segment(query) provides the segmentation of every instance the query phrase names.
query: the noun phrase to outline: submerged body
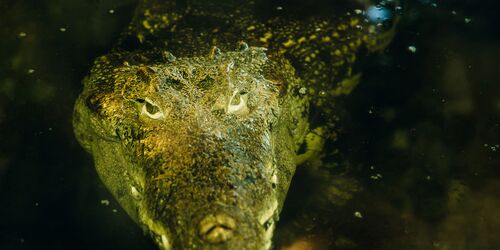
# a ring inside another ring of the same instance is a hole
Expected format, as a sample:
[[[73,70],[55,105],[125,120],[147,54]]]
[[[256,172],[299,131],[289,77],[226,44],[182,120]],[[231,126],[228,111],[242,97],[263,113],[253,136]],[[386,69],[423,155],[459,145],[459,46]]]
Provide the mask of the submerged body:
[[[296,166],[312,155],[311,150],[322,150],[314,147],[299,153],[302,145],[310,131],[330,131],[334,125],[334,97],[348,92],[352,84],[343,79],[358,79],[352,67],[358,56],[384,47],[390,38],[390,32],[381,32],[362,15],[364,6],[355,1],[335,1],[331,8],[316,7],[304,11],[305,4],[290,4],[297,7],[288,11],[267,1],[164,1],[142,0],[137,9],[133,21],[111,53],[97,59],[88,78],[84,79],[84,89],[75,106],[74,121],[75,133],[82,146],[93,155],[99,176],[130,216],[150,234],[161,249],[270,249],[274,229]],[[314,118],[318,116],[327,117],[320,123]]]

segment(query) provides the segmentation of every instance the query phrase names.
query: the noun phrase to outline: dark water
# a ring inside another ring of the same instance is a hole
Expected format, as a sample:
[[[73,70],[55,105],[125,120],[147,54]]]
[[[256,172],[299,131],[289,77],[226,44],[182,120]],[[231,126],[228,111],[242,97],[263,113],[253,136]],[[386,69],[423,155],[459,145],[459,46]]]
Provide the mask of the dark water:
[[[278,234],[277,242],[298,247],[300,242],[324,249],[500,249],[500,68],[500,6],[494,1],[407,1],[402,11],[402,18],[394,41],[383,53],[369,57],[364,65],[362,82],[349,97],[342,101],[345,107],[338,141],[339,155],[337,169],[340,176],[348,176],[357,180],[362,190],[355,193],[344,205],[303,207],[302,202],[315,180],[298,175],[291,189],[292,195],[287,202],[280,227],[284,232],[297,220],[301,225],[290,234]],[[154,245],[129,218],[100,183],[90,158],[78,145],[72,134],[71,119],[73,103],[81,87],[80,81],[88,72],[94,58],[107,52],[132,15],[135,1],[32,0],[28,1],[0,1],[0,153],[0,249],[155,249]],[[337,186],[341,193],[346,187],[339,178]],[[334,188],[320,195],[335,193]]]

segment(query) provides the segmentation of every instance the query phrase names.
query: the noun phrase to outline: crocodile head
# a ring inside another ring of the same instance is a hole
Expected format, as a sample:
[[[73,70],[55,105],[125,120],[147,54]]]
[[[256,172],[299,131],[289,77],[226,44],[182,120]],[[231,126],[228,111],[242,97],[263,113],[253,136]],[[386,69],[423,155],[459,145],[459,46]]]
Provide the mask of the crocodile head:
[[[294,90],[299,83],[290,65],[270,61],[262,48],[246,48],[239,51],[220,53],[216,50],[205,56],[176,59],[167,53],[163,62],[144,61],[132,53],[114,53],[97,59],[89,77],[84,80],[84,88],[75,105],[74,122],[75,134],[81,145],[93,155],[97,171],[103,181],[130,216],[150,234],[162,249],[269,249],[274,228],[295,167],[295,152],[307,128],[305,117],[307,109],[306,99]]]

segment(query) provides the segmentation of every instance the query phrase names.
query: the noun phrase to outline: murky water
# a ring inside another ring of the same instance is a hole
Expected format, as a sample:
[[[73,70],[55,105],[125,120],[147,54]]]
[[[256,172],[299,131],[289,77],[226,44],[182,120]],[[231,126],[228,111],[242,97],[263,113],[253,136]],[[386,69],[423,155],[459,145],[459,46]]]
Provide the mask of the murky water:
[[[319,192],[314,188],[320,178],[308,169],[299,169],[290,191],[276,236],[277,247],[283,249],[498,249],[500,244],[500,102],[500,67],[496,60],[500,58],[499,5],[494,1],[421,1],[407,1],[399,11],[402,17],[394,41],[383,53],[369,56],[362,67],[363,79],[351,95],[341,101],[344,108],[338,142],[331,146],[339,151],[328,163],[330,170],[339,176],[327,191]],[[28,1],[0,1],[0,56],[0,249],[155,249],[154,245],[128,217],[102,185],[96,174],[91,160],[74,139],[71,126],[73,103],[81,87],[80,81],[88,72],[94,58],[108,51],[131,17],[135,1],[32,0]],[[372,12],[375,16],[384,14]]]

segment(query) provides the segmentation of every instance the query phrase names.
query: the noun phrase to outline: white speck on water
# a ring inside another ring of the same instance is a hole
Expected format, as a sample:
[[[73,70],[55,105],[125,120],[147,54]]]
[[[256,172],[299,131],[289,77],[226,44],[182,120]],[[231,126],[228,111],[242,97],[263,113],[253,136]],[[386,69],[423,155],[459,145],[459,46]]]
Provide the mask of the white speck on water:
[[[113,213],[117,213],[117,209],[112,209],[112,211]]]
[[[403,14],[403,7],[401,6],[396,6],[395,9],[396,13],[401,14],[399,15]]]
[[[31,68],[27,70],[27,71],[28,74],[32,74],[36,71],[35,70]]]
[[[408,50],[412,53],[416,53],[417,49],[415,46],[411,45],[412,46],[408,46]]]
[[[465,23],[470,23],[472,20],[472,18],[466,18],[464,19]]]
[[[376,168],[372,165],[371,167],[370,165],[370,169],[373,170]]]
[[[35,206],[38,207],[39,205],[39,203],[37,202],[35,202]]]
[[[364,12],[360,9],[356,9],[353,11],[357,14],[361,14]]]
[[[114,9],[110,9],[108,12],[110,13],[108,14],[114,14],[115,12],[115,10]]]
[[[454,10],[453,10],[450,12],[454,15],[456,15],[458,13]]]
[[[363,218],[363,214],[362,216],[361,212],[357,211],[355,211],[354,214],[355,217],[361,219]]]
[[[100,203],[105,206],[108,206],[110,204],[109,200],[105,199],[103,200],[101,200]]]
[[[283,7],[282,6],[278,6],[277,5],[276,10],[281,10],[279,11],[283,10]]]
[[[27,35],[27,33],[23,32],[21,32],[17,35],[22,38],[22,37],[26,37]]]
[[[67,29],[64,27],[62,27],[58,30],[61,32],[66,32]]]
[[[431,178],[431,176],[426,176],[426,180],[430,180]]]
[[[499,144],[493,145],[484,144],[484,147],[489,149],[493,152],[497,152],[495,151],[500,150],[500,146]]]
[[[307,88],[306,87],[302,87],[299,89],[299,93],[303,95],[307,93]]]

